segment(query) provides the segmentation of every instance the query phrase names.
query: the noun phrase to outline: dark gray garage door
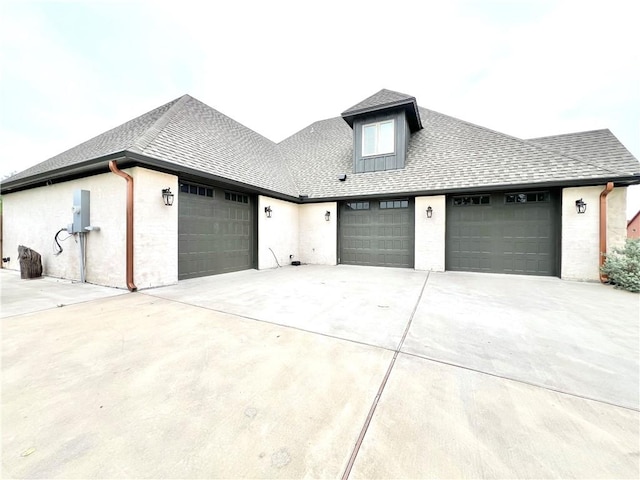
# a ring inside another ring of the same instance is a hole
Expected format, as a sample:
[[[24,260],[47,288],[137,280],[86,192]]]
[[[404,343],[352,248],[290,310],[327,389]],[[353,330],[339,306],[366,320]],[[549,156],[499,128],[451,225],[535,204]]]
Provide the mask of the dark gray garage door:
[[[178,279],[184,279],[254,268],[254,241],[253,210],[254,200],[251,196],[213,187],[182,182],[180,187],[178,216]]]
[[[448,197],[446,239],[446,269],[450,270],[557,276],[558,266],[558,201],[554,192],[542,191],[540,192],[520,192],[459,196]]]
[[[413,199],[404,198],[385,200],[365,200],[342,202],[340,210],[339,262],[345,264],[398,267],[414,267],[414,208]]]

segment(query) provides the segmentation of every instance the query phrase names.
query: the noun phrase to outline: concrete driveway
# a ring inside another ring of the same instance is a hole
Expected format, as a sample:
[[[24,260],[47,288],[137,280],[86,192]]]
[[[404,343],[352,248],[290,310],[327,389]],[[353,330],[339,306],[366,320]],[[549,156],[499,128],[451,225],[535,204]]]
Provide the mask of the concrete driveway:
[[[599,284],[567,282],[552,278],[424,272],[385,268],[301,266],[265,271],[250,271],[185,281],[173,286],[133,293],[48,279],[22,282],[16,272],[0,271],[2,285],[2,478],[228,478],[232,477],[405,478],[639,478],[640,297]]]

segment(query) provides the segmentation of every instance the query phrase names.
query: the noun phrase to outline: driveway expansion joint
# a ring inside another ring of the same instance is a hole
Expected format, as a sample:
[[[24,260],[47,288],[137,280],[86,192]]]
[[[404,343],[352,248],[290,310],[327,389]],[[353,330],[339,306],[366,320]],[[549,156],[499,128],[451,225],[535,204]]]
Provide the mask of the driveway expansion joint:
[[[227,311],[186,302],[182,302],[171,298],[164,297],[157,295],[149,295],[148,296],[188,306],[192,308],[197,308],[209,311],[243,319],[263,323],[297,331],[321,336],[324,337],[348,342],[356,344],[392,352],[396,352],[397,350],[379,345],[374,344],[334,335],[285,324],[275,322],[258,318]],[[134,292],[136,293],[140,293],[144,294],[144,292]]]
[[[399,352],[404,355],[444,365],[469,371],[476,373],[493,377],[526,385],[561,394],[607,405],[635,412],[640,412],[640,408],[636,408],[618,404],[604,400],[566,391],[546,385],[536,383],[513,377],[490,372],[477,369],[463,365],[445,361],[435,358],[413,353],[405,352]]]
[[[385,375],[374,399],[353,450],[346,468],[341,478],[344,480],[348,479],[372,419],[378,404],[394,366],[397,358],[405,341],[414,317],[422,299],[429,277],[428,271],[425,279],[408,321],[402,337],[395,351]]]

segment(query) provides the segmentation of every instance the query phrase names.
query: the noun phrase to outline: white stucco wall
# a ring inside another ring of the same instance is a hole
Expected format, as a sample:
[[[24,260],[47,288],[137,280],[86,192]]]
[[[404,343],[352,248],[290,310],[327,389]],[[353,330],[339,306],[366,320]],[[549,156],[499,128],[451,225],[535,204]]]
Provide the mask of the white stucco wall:
[[[294,260],[299,260],[299,210],[297,204],[259,195],[258,200],[258,269],[276,268],[278,264],[282,266],[291,264],[291,254]],[[269,205],[272,210],[272,218],[267,218],[264,210]]]
[[[438,196],[416,197],[415,202],[415,270],[422,270],[445,271],[445,240],[446,198],[443,194]],[[433,209],[432,218],[427,218],[426,211],[429,206]]]
[[[328,202],[330,203],[306,204],[299,206],[299,260],[306,264],[327,265],[336,265],[337,261],[337,227],[338,223],[336,202]],[[330,213],[330,221],[325,221],[325,215],[328,210]]]
[[[90,223],[102,229],[86,234],[86,281],[102,285],[126,288],[124,262],[119,262],[125,255],[124,233],[125,197],[116,194],[123,180],[113,174],[109,173],[3,195],[3,257],[11,257],[11,262],[4,267],[16,270],[20,269],[17,254],[18,244],[30,247],[41,254],[45,275],[80,281],[80,249],[75,237],[71,237],[63,231],[58,238],[67,240],[60,242],[64,251],[58,256],[54,255],[53,240],[57,230],[73,222],[72,210],[74,190],[90,190]]]
[[[600,219],[599,204],[600,193],[604,190],[605,185],[597,186],[564,188],[562,194],[562,259],[561,278],[566,279],[599,281],[599,223]],[[626,236],[626,187],[617,187],[612,190],[607,197],[607,251],[624,243]],[[583,215],[576,212],[575,201],[581,198],[587,203],[587,210]]]
[[[101,230],[87,233],[86,266],[86,282],[120,288],[126,288],[126,181],[111,172],[80,179],[3,195],[3,257],[11,257],[11,262],[4,267],[16,270],[20,269],[17,257],[17,245],[24,245],[40,252],[43,262],[43,271],[45,275],[80,281],[80,249],[75,237],[69,237],[65,231],[58,238],[69,238],[60,242],[64,251],[58,256],[54,255],[53,240],[55,233],[72,222],[73,193],[77,190],[88,190],[90,194],[90,223]],[[168,284],[177,282],[177,177],[137,167],[123,170],[134,178],[134,282],[139,289]],[[165,207],[162,201],[161,190],[169,186],[176,195],[176,201],[172,207]]]
[[[138,289],[148,288],[177,283],[178,279],[178,192],[179,188],[177,176],[154,171],[140,167],[124,170],[134,178],[134,282]],[[162,196],[162,190],[169,187],[174,195],[174,205],[165,207]],[[117,195],[126,195],[126,181],[120,177]],[[126,211],[121,214],[126,216]]]

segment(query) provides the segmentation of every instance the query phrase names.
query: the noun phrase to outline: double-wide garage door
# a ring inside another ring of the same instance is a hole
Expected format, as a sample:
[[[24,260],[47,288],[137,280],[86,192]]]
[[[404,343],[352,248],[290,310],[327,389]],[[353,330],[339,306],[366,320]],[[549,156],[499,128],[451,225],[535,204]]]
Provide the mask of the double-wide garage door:
[[[558,237],[559,201],[554,193],[549,191],[532,192],[500,193],[447,197],[446,249],[446,269],[450,270],[557,276],[559,243]]]
[[[413,199],[402,198],[386,200],[363,200],[343,202],[340,206],[339,263],[359,265],[398,267],[414,267],[414,206]]]
[[[254,268],[255,263],[255,231],[253,213],[255,199],[251,196],[214,187],[182,182],[180,188],[178,207],[178,280]]]

